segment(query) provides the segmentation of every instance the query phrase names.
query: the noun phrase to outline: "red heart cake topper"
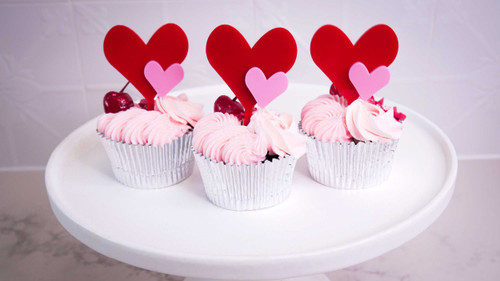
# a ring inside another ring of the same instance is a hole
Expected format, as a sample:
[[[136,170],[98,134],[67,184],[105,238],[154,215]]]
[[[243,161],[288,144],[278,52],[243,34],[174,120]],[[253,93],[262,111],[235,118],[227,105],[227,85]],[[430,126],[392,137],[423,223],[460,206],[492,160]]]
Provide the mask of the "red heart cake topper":
[[[295,61],[297,54],[297,48],[295,40],[289,31],[283,28],[276,28],[271,30],[262,36],[252,48],[240,32],[232,26],[226,25],[221,25],[212,31],[207,42],[206,51],[208,60],[212,66],[222,78],[240,101],[245,109],[245,119],[244,123],[247,124],[252,113],[256,101],[245,83],[245,77],[248,71],[254,67],[258,67],[265,75],[267,79],[277,72],[286,72],[291,69]]]
[[[144,72],[146,64],[151,61],[157,61],[165,71],[171,65],[175,63],[180,63],[185,59],[188,49],[188,40],[183,30],[175,24],[170,23],[164,25],[158,29],[146,45],[142,40],[134,31],[127,27],[122,25],[118,25],[109,30],[104,40],[104,52],[107,59],[124,77],[130,81],[145,98],[149,103],[153,103],[154,98],[157,94],[154,88],[146,78]]]
[[[332,25],[325,25],[316,31],[311,42],[311,56],[316,64],[328,77],[340,92],[347,100],[350,103],[357,99],[359,95],[349,78],[349,70],[354,63],[359,62],[363,63],[370,73],[379,66],[389,66],[394,60],[398,51],[398,40],[396,35],[392,29],[386,25],[376,25],[366,31],[354,45],[351,42],[342,30]]]

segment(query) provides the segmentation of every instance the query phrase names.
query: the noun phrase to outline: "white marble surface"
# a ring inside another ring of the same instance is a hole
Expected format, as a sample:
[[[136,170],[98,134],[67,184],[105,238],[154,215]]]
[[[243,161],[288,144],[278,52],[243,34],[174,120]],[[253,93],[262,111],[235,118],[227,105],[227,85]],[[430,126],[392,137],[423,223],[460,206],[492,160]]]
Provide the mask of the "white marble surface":
[[[455,193],[449,206],[442,215],[431,227],[416,238],[397,249],[370,261],[338,271],[327,273],[330,280],[362,280],[367,281],[392,280],[415,281],[420,280],[433,281],[452,280],[456,281],[475,280],[500,280],[500,234],[500,223],[498,219],[500,191],[498,184],[500,180],[500,159],[488,160],[463,160],[459,162],[459,170]],[[170,276],[140,269],[108,258],[97,253],[77,241],[60,226],[50,209],[44,186],[43,172],[39,171],[30,172],[0,172],[0,280],[39,281],[65,280],[84,281],[137,280],[141,281],[164,280],[182,280],[182,277]]]

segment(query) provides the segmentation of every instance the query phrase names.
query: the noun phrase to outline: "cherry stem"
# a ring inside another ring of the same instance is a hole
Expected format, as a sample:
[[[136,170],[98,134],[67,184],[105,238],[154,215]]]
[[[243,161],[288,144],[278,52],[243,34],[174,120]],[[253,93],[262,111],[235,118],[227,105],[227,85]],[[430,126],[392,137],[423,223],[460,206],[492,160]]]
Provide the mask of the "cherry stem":
[[[244,116],[244,120],[243,125],[247,126],[249,122],[253,112],[253,106],[252,108],[248,108],[248,109],[245,108]]]
[[[123,92],[129,84],[131,82],[128,81],[125,85],[120,91],[119,93],[123,93]]]
[[[232,100],[232,101],[236,101],[237,99],[236,95]]]

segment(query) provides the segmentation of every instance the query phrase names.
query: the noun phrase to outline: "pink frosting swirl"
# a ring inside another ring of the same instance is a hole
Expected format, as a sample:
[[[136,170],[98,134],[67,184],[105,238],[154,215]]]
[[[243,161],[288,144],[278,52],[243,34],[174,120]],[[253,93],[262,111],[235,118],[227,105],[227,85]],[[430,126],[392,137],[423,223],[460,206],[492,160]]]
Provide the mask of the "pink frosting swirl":
[[[386,112],[378,106],[359,99],[348,105],[346,113],[346,123],[349,131],[354,138],[360,141],[389,142],[394,139],[399,139],[402,133],[402,129],[403,125],[394,118],[394,108],[392,107]]]
[[[107,138],[116,141],[122,141],[122,132],[128,121],[132,119],[145,111],[145,110],[132,107],[129,110],[116,113],[114,117],[101,132]]]
[[[184,94],[180,94],[178,97],[166,96],[160,98],[160,97],[155,100],[155,109],[163,113],[167,114],[176,122],[183,124],[189,124],[194,127],[198,121],[203,117],[203,105],[195,103],[189,102],[187,96]]]
[[[244,164],[248,164],[260,162],[266,160],[267,150],[267,142],[263,137],[256,134],[252,132],[248,131],[248,133],[241,134],[234,137],[227,141],[223,148],[222,153],[222,161],[226,163],[239,165]]]
[[[170,143],[174,140],[186,134],[189,130],[189,126],[181,124],[176,122],[172,122],[169,116],[165,114],[161,114],[158,117],[150,122],[145,130],[144,129],[143,135],[149,145],[160,146]]]
[[[257,163],[265,160],[268,153],[274,155],[284,156],[285,155],[291,155],[298,158],[304,154],[306,149],[305,138],[300,134],[292,116],[288,114],[280,114],[268,111],[264,109],[260,109],[254,113],[248,126],[242,126],[240,122],[235,116],[218,112],[206,116],[199,121],[195,127],[193,133],[193,148],[208,158],[228,164],[235,164],[239,165],[244,164]]]
[[[138,115],[134,118],[130,119],[125,125],[122,132],[122,141],[129,144],[142,145],[146,144],[147,140],[144,134],[144,132],[150,123],[161,115],[161,113],[157,111],[144,111]]]
[[[103,134],[103,136],[106,132],[106,129],[109,123],[116,115],[115,113],[107,113],[109,114],[104,114],[99,117],[97,123],[97,131]]]
[[[352,140],[351,135],[348,130],[345,117],[347,104],[346,100],[338,96],[326,95],[322,95],[317,98],[307,103],[302,110],[301,115],[301,126],[303,131],[320,141],[327,142],[349,142]]]
[[[200,120],[194,128],[193,133],[193,146],[196,150],[201,152],[201,150],[206,140],[206,137],[213,132],[223,127],[232,126],[237,126],[241,124],[237,117],[231,114],[223,113],[219,112],[215,112],[204,117]]]
[[[239,125],[235,126],[228,126],[222,127],[215,131],[214,131],[206,137],[206,140],[201,147],[195,148],[198,151],[207,157],[214,160],[219,161],[223,161],[223,150],[225,146],[231,139],[236,137],[240,135],[248,135],[253,132],[247,127]]]
[[[157,111],[147,111],[143,109],[133,107],[128,110],[113,114],[104,114],[98,120],[97,125],[97,129],[104,137],[116,141],[136,145],[152,145],[161,146],[169,143],[188,132],[190,128],[187,124],[183,124],[173,121],[169,115],[161,113]]]
[[[302,119],[304,113],[309,111],[315,107],[319,105],[324,104],[326,105],[331,104],[334,102],[338,103],[344,108],[348,106],[348,102],[342,97],[337,95],[333,95],[325,94],[327,95],[323,95],[319,96],[315,99],[309,102],[304,106],[302,110],[301,117]]]
[[[291,115],[290,114],[273,112],[265,109],[258,109],[252,116],[248,127],[255,131],[256,134],[261,136],[267,141],[267,149],[271,155],[278,155],[280,156],[291,155],[298,158],[305,154],[306,148],[305,137],[298,132],[298,128]]]

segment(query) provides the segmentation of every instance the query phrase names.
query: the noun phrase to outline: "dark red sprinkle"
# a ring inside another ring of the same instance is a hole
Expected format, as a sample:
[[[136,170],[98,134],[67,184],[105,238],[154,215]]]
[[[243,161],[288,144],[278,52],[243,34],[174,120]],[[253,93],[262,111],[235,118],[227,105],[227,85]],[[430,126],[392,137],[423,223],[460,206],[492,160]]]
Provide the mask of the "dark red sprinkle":
[[[402,122],[406,119],[407,116],[406,115],[402,113],[397,111],[397,107],[395,105],[394,108],[394,117],[397,121]]]

